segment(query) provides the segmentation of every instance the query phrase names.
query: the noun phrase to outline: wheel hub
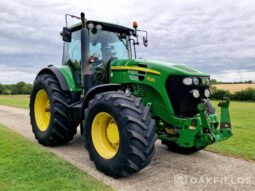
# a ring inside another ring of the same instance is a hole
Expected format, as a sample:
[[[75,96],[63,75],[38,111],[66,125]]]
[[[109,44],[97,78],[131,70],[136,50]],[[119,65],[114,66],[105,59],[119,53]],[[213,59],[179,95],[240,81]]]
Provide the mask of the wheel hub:
[[[110,159],[114,157],[116,155],[119,148],[119,144],[120,140],[118,126],[113,117],[108,113],[104,112],[100,112],[95,116],[93,121],[92,124],[91,135],[92,133],[92,141],[96,150],[99,155],[106,159]]]
[[[49,125],[50,119],[50,101],[47,94],[45,90],[39,90],[36,95],[35,101],[34,104],[34,113],[37,126],[39,130],[43,132],[47,130]]]
[[[119,137],[118,128],[116,124],[117,123],[111,122],[108,124],[107,131],[107,136],[108,140],[110,143],[115,145],[118,144],[119,140]]]

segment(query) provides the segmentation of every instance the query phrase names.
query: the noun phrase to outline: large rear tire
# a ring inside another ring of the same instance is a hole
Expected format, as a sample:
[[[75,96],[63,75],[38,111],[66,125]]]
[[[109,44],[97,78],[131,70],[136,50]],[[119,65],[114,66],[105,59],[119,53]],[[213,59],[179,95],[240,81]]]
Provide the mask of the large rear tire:
[[[30,99],[30,118],[33,132],[36,138],[40,144],[47,146],[52,146],[61,145],[66,143],[71,140],[76,133],[76,128],[78,124],[73,122],[72,121],[69,109],[67,106],[71,101],[69,93],[61,90],[60,85],[57,78],[53,75],[49,74],[41,74],[35,79]]]
[[[115,178],[127,176],[139,171],[149,164],[155,152],[154,145],[157,137],[154,129],[155,121],[151,117],[149,107],[145,107],[141,101],[141,98],[137,98],[130,94],[127,94],[122,91],[116,92],[108,92],[99,94],[89,101],[89,105],[86,111],[85,116],[84,130],[85,134],[86,147],[89,153],[91,161],[94,161],[96,168],[107,175],[115,177]]]
[[[162,141],[162,144],[167,146],[169,151],[176,152],[174,153],[187,154],[192,154],[197,152],[205,148],[206,147],[181,147],[176,144],[176,143],[169,141]]]

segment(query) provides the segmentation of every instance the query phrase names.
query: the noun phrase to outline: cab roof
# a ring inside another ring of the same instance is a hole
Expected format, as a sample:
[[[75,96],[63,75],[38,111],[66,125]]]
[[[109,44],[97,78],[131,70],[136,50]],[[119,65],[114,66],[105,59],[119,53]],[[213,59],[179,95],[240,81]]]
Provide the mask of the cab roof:
[[[134,32],[134,29],[132,28],[127,27],[115,24],[104,22],[92,20],[86,20],[86,22],[87,24],[92,23],[95,25],[99,24],[102,25],[102,30],[104,30],[116,32],[125,33],[125,34],[130,35]],[[82,23],[80,22],[70,27],[72,31],[74,31],[78,30],[82,28]]]

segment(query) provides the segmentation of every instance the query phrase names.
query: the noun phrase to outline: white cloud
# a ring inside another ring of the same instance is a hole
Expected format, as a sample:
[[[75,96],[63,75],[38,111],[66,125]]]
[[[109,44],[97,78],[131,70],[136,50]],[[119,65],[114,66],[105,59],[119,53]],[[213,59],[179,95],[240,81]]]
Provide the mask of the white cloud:
[[[20,81],[23,81],[29,83],[33,82],[33,80],[34,80],[36,76],[35,73],[31,73],[33,74],[27,72],[19,71],[12,71],[5,68],[4,70],[0,70],[0,83],[5,84],[11,84],[16,83]]]
[[[210,77],[219,81],[230,82],[236,81],[236,82],[240,81],[251,80],[255,81],[255,72],[253,71],[248,72],[246,71],[227,71],[227,72],[220,74],[215,74]]]
[[[149,48],[139,48],[138,57],[155,58],[162,60],[167,60],[178,63],[183,63],[205,71],[222,80],[226,79],[230,80],[235,80],[235,75],[242,69],[244,81],[250,79],[255,80],[255,75],[252,75],[255,70],[255,1],[244,0],[240,1],[234,0],[227,0],[216,2],[212,0],[166,0],[150,1],[146,0],[134,1],[127,1],[111,0],[105,1],[95,0],[91,1],[87,0],[56,0],[34,1],[17,0],[13,1],[4,1],[0,2],[0,68],[1,74],[0,83],[10,80],[15,81],[16,72],[26,73],[28,77],[24,76],[25,81],[31,80],[31,73],[35,74],[41,68],[50,64],[61,65],[62,43],[59,33],[65,23],[64,18],[65,13],[78,14],[83,10],[89,19],[101,20],[120,24],[130,26],[133,20],[137,20],[140,27],[149,31]],[[11,73],[8,68],[11,68]]]

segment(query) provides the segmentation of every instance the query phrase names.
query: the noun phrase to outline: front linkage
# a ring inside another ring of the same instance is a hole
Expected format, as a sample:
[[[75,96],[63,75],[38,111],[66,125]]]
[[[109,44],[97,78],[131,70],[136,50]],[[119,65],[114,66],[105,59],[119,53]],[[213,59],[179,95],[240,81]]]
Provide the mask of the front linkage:
[[[163,134],[159,133],[159,138],[164,141],[170,141],[174,142],[181,147],[190,147],[203,148],[213,143],[225,140],[232,136],[232,132],[230,118],[228,109],[230,102],[229,98],[224,98],[224,100],[217,105],[221,107],[221,111],[220,124],[216,113],[211,114],[212,107],[207,100],[205,100],[197,106],[199,113],[196,117],[190,118],[180,118],[174,117],[173,124],[175,124],[176,128],[174,128],[174,132],[173,136],[167,134]],[[174,136],[174,134],[178,134],[178,137]]]
[[[197,145],[210,144],[221,141],[225,140],[231,136],[232,136],[232,132],[230,118],[229,112],[228,107],[229,109],[230,99],[228,98],[224,98],[224,101],[222,101],[217,105],[222,108],[221,109],[221,113],[220,124],[219,128],[213,124],[216,122],[212,121],[207,112],[208,109],[206,104],[201,102],[198,106],[198,108],[200,115],[202,126],[203,133],[200,141],[197,141]]]

